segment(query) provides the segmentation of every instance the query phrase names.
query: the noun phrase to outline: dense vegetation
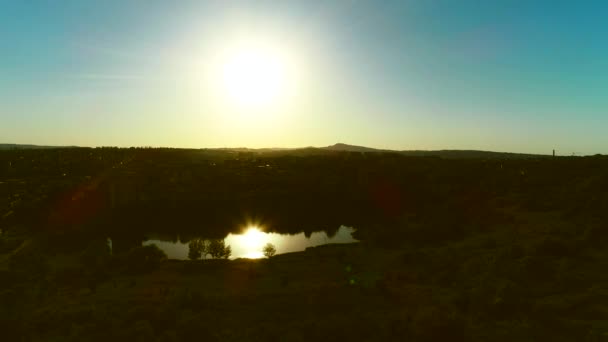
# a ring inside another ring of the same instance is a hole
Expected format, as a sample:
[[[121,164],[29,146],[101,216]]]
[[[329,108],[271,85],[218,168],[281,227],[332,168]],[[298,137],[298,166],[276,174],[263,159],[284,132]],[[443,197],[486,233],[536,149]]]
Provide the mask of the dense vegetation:
[[[128,149],[0,150],[0,327],[8,340],[37,341],[180,340],[340,340],[491,341],[604,341],[608,339],[608,255],[604,247],[608,241],[608,158],[602,156],[569,158],[446,159],[377,152],[364,153],[317,150],[255,152],[220,150]],[[200,233],[217,240],[240,228],[245,220],[256,220],[275,232],[336,231],[342,223],[355,227],[360,244],[322,247],[261,260],[203,260]],[[169,260],[156,246],[141,246],[146,234],[151,231],[201,247],[200,257],[195,251],[190,262]]]

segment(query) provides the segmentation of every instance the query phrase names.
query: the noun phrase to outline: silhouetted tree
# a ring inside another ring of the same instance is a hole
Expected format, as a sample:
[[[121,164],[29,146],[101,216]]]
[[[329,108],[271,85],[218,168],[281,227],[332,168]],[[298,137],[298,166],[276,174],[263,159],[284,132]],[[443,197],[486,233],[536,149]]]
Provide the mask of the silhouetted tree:
[[[209,254],[209,249],[210,241],[206,240],[198,239],[199,243],[199,247],[201,252],[201,257],[204,259],[206,259],[207,254]]]
[[[276,254],[276,249],[274,245],[270,243],[268,243],[264,246],[263,251],[263,253],[268,259]]]
[[[190,241],[189,246],[189,251],[188,255],[189,259],[193,260],[197,260],[201,258],[202,256],[203,260],[209,252],[209,241],[197,238]]]
[[[211,240],[208,246],[208,254],[209,254],[214,258],[220,258],[227,259],[230,257],[231,253],[231,247],[226,245],[224,240]]]
[[[192,260],[197,260],[201,258],[202,254],[201,245],[201,241],[198,239],[194,239],[190,241],[189,246],[188,258]]]
[[[229,245],[225,246],[223,253],[221,257],[221,258],[228,259],[231,255],[232,252],[231,247],[232,246]]]

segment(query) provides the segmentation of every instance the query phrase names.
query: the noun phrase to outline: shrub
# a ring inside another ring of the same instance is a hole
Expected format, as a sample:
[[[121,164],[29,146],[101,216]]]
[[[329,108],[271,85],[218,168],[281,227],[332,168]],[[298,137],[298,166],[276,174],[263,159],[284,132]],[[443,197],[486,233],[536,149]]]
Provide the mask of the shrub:
[[[129,270],[133,272],[148,272],[157,269],[163,261],[167,260],[167,255],[159,247],[154,244],[137,247],[128,252],[125,262]]]

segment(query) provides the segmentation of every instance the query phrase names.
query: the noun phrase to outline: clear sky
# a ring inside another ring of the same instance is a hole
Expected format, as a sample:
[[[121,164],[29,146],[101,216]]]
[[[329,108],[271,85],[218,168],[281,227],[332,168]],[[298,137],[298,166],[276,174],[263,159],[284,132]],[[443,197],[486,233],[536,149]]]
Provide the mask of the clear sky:
[[[38,1],[0,0],[0,142],[87,146],[264,147],[326,146],[338,142],[392,149],[474,149],[519,152],[571,154],[608,153],[608,1],[513,0],[305,1],[149,1],[108,0]],[[263,52],[252,70],[226,66],[236,78],[222,94],[226,76],[214,76],[228,50],[243,56],[243,43]],[[261,107],[250,104],[278,86],[281,91]],[[272,74],[275,59],[290,67],[289,73]],[[243,95],[242,83],[253,98]],[[250,79],[239,78],[244,69]],[[236,91],[236,98],[226,95]]]

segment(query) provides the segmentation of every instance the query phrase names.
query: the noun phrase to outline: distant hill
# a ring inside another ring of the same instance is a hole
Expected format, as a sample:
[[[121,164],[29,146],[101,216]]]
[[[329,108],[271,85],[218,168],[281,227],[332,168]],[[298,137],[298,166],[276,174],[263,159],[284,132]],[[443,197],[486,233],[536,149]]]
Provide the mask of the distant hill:
[[[333,152],[349,152],[372,153],[397,153],[405,156],[436,157],[447,159],[517,159],[540,158],[550,157],[550,155],[524,154],[518,153],[499,152],[472,150],[397,150],[379,149],[362,146],[352,145],[341,143],[337,143],[331,146],[316,148],[317,147],[294,148],[247,148],[243,147],[239,148],[219,148],[203,149],[208,151],[241,152],[249,152],[279,155],[295,155],[299,156],[314,155],[320,155]],[[25,144],[0,144],[0,150],[50,149],[65,148],[77,148],[77,146],[49,146]]]
[[[332,151],[357,152],[381,152],[396,153],[408,156],[431,156],[449,159],[462,159],[473,158],[496,159],[515,159],[538,158],[549,157],[549,155],[525,154],[517,153],[499,152],[472,150],[400,150],[394,150],[378,149],[341,143],[338,143],[333,145],[321,148],[322,149]]]
[[[334,151],[338,151],[359,152],[395,152],[397,151],[383,150],[372,148],[362,146],[350,145],[342,143],[337,143],[335,144],[330,146],[324,147],[322,147],[322,149]]]
[[[47,146],[41,145],[19,144],[0,144],[0,150],[5,150],[26,149],[46,149],[67,148],[73,148],[77,146]]]

